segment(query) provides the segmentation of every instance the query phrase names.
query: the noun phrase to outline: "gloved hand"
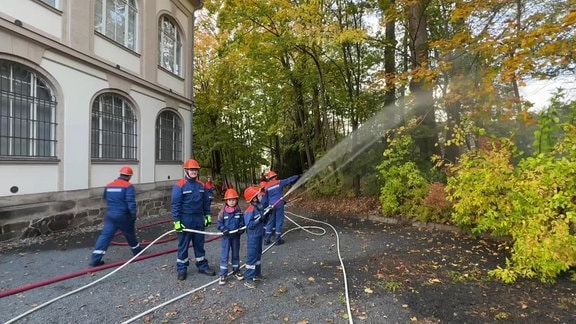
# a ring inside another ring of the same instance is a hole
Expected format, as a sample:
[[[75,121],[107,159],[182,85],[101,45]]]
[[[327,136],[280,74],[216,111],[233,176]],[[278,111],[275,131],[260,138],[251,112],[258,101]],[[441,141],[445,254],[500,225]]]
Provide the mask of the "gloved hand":
[[[242,235],[245,231],[245,229],[239,229],[237,233],[239,234],[237,235]]]
[[[212,223],[212,218],[210,214],[208,214],[207,216],[206,214],[204,221],[205,221],[204,223],[205,227],[211,225]]]
[[[230,231],[227,229],[225,229],[222,231],[223,235],[224,236],[228,236]]]
[[[274,207],[275,206],[271,205],[267,207],[263,210],[263,216],[267,217],[272,211]]]
[[[175,231],[180,233],[181,232],[182,232],[185,227],[180,221],[175,221],[173,222],[174,228]]]

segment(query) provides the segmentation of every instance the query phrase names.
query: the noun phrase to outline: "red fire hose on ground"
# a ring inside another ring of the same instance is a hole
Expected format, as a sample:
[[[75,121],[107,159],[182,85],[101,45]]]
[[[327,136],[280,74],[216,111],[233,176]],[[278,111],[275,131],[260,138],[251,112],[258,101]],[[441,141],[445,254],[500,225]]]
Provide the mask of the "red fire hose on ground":
[[[87,274],[96,272],[119,266],[125,264],[128,260],[122,260],[115,262],[105,264],[101,266],[86,269],[56,277],[41,281],[27,284],[23,286],[3,291],[0,291],[0,299],[2,298],[29,290],[77,277]],[[178,248],[174,248],[163,251],[156,252],[139,256],[131,262],[135,262],[167,254],[176,252]],[[161,221],[145,225],[138,228],[143,228],[155,226],[169,221]],[[155,244],[162,243],[174,240],[176,238],[167,238],[155,242]],[[216,236],[206,239],[207,243],[220,238],[222,236]],[[123,242],[111,242],[115,245],[127,245]],[[142,245],[148,245],[150,242],[143,241]]]

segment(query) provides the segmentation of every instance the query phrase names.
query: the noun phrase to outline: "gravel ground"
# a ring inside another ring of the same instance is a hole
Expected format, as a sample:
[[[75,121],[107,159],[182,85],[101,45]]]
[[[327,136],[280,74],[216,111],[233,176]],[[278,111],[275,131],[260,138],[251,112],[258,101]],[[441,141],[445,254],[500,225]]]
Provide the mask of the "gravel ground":
[[[123,323],[163,303],[182,295],[186,296],[137,319],[135,323],[169,323],[226,322],[253,323],[257,322],[278,323],[348,323],[343,270],[338,259],[336,234],[326,226],[327,231],[325,235],[314,235],[301,230],[292,231],[285,236],[286,244],[270,248],[263,256],[263,273],[267,278],[257,289],[251,290],[244,286],[242,281],[230,280],[226,286],[219,286],[216,278],[196,273],[194,267],[190,267],[188,279],[182,282],[176,280],[175,265],[176,240],[151,246],[147,252],[158,256],[132,263],[99,283],[49,304],[18,321],[24,323]],[[0,322],[9,321],[37,306],[98,280],[116,268],[89,273],[65,280],[52,282],[56,278],[88,270],[88,259],[100,229],[96,227],[79,233],[63,233],[24,244],[5,244],[0,255],[0,292],[13,291],[30,284],[48,283],[39,287],[0,298]],[[354,321],[404,323],[411,321],[405,305],[395,298],[393,293],[373,293],[358,285],[355,277],[347,277]],[[346,264],[364,262],[374,252],[383,246],[368,244],[381,236],[382,225],[344,227],[336,224],[346,271],[351,271]],[[145,220],[151,222],[166,220],[166,223],[140,230],[138,235],[141,240],[151,241],[172,227],[168,217]],[[112,245],[104,259],[107,263],[127,260],[132,256],[126,246]],[[214,240],[206,244],[207,256],[212,267],[217,269],[221,240]],[[242,265],[245,259],[245,244],[241,248]],[[204,285],[208,286],[190,294],[190,292]],[[213,224],[208,230],[216,231]],[[287,229],[294,227],[287,222]]]
[[[268,279],[256,289],[250,290],[239,281],[230,280],[225,287],[217,285],[217,278],[198,274],[192,266],[186,281],[177,281],[175,272],[176,240],[150,246],[146,259],[128,265],[116,273],[86,289],[58,300],[24,317],[18,323],[122,323],[129,320],[139,323],[349,323],[345,286],[347,286],[353,323],[574,323],[576,316],[576,282],[570,279],[570,273],[560,277],[555,284],[546,285],[534,280],[521,280],[509,286],[489,278],[488,271],[504,265],[506,254],[499,250],[497,242],[474,239],[453,231],[415,227],[409,224],[386,224],[382,218],[362,216],[331,214],[306,208],[295,213],[328,222],[336,228],[337,234],[328,226],[288,216],[303,225],[320,225],[327,230],[324,235],[314,235],[301,230],[291,231],[284,237],[287,244],[270,248],[263,257],[263,273]],[[100,279],[118,267],[87,273],[89,256],[101,228],[96,227],[73,233],[59,233],[39,239],[22,242],[0,243],[0,294],[40,282],[39,287],[0,297],[0,322],[6,322],[42,304]],[[169,216],[138,221],[140,240],[151,241],[172,228]],[[112,245],[105,257],[107,263],[123,263],[132,256],[126,246]],[[212,267],[217,268],[221,241],[214,240],[206,244],[207,256]],[[54,278],[79,274],[75,278],[54,282]],[[338,243],[344,264],[342,269],[338,256]],[[245,259],[245,244],[241,248],[241,259]],[[288,220],[286,229],[296,228]],[[142,226],[150,223],[157,225],[149,227]],[[213,224],[208,230],[216,231]]]

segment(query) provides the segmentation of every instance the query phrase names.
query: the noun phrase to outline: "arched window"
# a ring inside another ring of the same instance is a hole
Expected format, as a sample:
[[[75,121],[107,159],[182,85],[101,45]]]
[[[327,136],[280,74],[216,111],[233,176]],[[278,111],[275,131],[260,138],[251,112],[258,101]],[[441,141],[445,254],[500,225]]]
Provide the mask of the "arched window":
[[[156,160],[161,161],[182,161],[182,122],[178,115],[170,111],[164,111],[158,116],[156,124]]]
[[[129,101],[123,96],[113,93],[105,93],[98,96],[94,101],[92,105],[92,113],[91,154],[93,159],[107,159],[136,160],[137,156],[137,121],[132,107]]]
[[[122,45],[132,50],[136,50],[137,24],[137,16],[138,12],[135,0],[96,0],[95,7],[95,30]]]
[[[182,63],[182,36],[179,28],[175,21],[169,16],[164,15],[160,18],[159,27],[159,65],[170,72],[179,76],[182,76],[183,72]]]
[[[56,110],[57,104],[52,90],[42,76],[21,64],[6,60],[0,60],[0,157],[13,157],[56,158]]]

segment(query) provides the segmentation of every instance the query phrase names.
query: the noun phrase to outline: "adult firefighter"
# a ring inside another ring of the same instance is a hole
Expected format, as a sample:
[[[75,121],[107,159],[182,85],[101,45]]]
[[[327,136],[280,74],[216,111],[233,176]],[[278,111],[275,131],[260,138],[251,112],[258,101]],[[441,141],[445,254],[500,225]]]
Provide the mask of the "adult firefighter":
[[[209,197],[204,186],[198,179],[200,166],[196,160],[192,159],[188,159],[183,165],[184,171],[184,177],[173,186],[172,195],[172,213],[174,221],[173,225],[175,230],[178,234],[178,247],[176,267],[178,280],[185,280],[187,276],[187,269],[189,265],[188,254],[189,243],[192,242],[195,256],[195,264],[199,272],[211,276],[215,276],[215,271],[209,267],[208,261],[205,257],[205,252],[204,245],[205,241],[204,234],[183,231],[184,228],[201,231],[204,231],[206,226],[211,225],[211,214]]]
[[[103,228],[101,233],[95,245],[95,248],[91,255],[90,266],[99,266],[105,264],[102,259],[116,232],[118,229],[123,234],[134,256],[140,253],[142,249],[136,237],[135,230],[135,223],[137,215],[137,207],[134,187],[129,181],[133,174],[133,170],[129,167],[125,166],[120,169],[120,174],[118,178],[106,185],[103,196],[107,203],[107,208]]]
[[[265,192],[265,201],[273,207],[274,207],[270,216],[265,226],[265,230],[264,243],[267,245],[271,243],[272,230],[275,229],[275,239],[274,241],[276,245],[280,245],[285,242],[281,239],[282,230],[284,221],[285,211],[284,201],[282,200],[284,187],[296,181],[299,177],[299,175],[295,175],[285,179],[277,179],[277,173],[271,170],[266,174],[267,182],[263,183],[263,188]]]

